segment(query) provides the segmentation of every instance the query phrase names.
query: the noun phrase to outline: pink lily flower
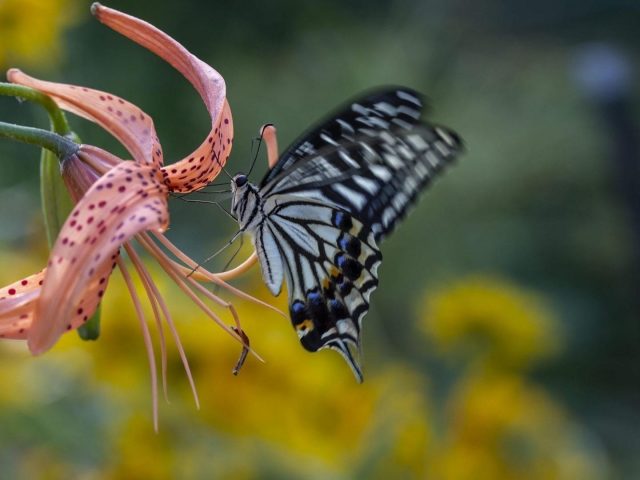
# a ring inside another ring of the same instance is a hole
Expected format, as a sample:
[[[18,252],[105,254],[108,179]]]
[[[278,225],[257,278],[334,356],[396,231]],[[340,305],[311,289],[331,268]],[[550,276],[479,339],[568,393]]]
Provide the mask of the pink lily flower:
[[[146,22],[95,3],[91,12],[103,23],[155,53],[181,72],[200,94],[211,117],[211,130],[200,146],[190,155],[168,166],[163,166],[163,154],[151,117],[134,105],[112,94],[87,88],[38,80],[12,68],[7,74],[10,81],[36,89],[48,95],[62,108],[99,124],[123,144],[134,161],[124,161],[97,147],[80,145],[75,153],[61,160],[63,178],[76,204],[53,246],[47,267],[42,271],[0,289],[0,338],[25,339],[32,354],[40,354],[51,348],[62,334],[78,327],[88,320],[99,305],[113,269],[118,266],[129,289],[142,328],[151,368],[154,421],[157,428],[157,382],[155,358],[148,328],[129,270],[119,253],[123,247],[141,280],[151,305],[161,336],[163,385],[166,393],[166,353],[161,321],[163,316],[177,345],[197,403],[197,394],[185,355],[166,304],[134,247],[133,239],[143,247],[186,294],[211,318],[248,349],[234,306],[222,300],[198,283],[198,279],[219,284],[241,297],[264,304],[224,282],[248,267],[251,262],[223,274],[213,274],[202,268],[162,235],[169,223],[167,199],[170,192],[190,192],[204,187],[219,173],[230,153],[233,137],[232,120],[224,81],[218,72],[194,56],[175,40]],[[237,326],[229,327],[199,298],[198,293],[230,311]]]

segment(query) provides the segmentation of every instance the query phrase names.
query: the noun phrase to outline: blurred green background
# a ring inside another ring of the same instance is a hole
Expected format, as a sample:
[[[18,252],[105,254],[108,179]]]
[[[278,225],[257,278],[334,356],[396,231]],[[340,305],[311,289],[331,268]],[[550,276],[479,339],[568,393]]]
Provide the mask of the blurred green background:
[[[236,478],[631,479],[640,477],[640,72],[640,5],[632,0],[508,1],[435,0],[275,1],[122,1],[106,4],[145,19],[173,36],[225,76],[236,132],[229,170],[246,171],[252,159],[251,145],[262,123],[277,125],[281,149],[318,118],[361,90],[384,84],[408,85],[428,95],[433,109],[428,116],[460,132],[468,151],[432,188],[406,222],[382,248],[385,259],[364,332],[365,384],[358,386],[337,354],[304,352],[288,322],[269,312],[220,292],[237,306],[254,347],[268,362],[262,365],[251,357],[238,378],[230,373],[239,352],[236,344],[203,317],[155,268],[176,320],[201,393],[201,411],[194,408],[175,348],[169,351],[169,403],[160,405],[160,433],[153,433],[147,362],[133,307],[117,274],[103,302],[103,335],[97,343],[83,343],[72,333],[48,354],[33,360],[19,342],[0,343],[0,478]],[[168,162],[188,154],[208,132],[208,117],[194,89],[166,64],[92,19],[88,2],[76,0],[0,0],[0,67],[18,67],[35,76],[109,91],[132,101],[153,116]],[[3,285],[41,268],[48,256],[39,208],[37,150],[3,140],[0,144],[0,279]],[[170,237],[196,259],[203,259],[230,239],[236,225],[214,206],[173,202]],[[47,118],[37,107],[0,97],[1,120],[46,128]],[[84,140],[123,155],[123,150],[95,126],[74,117],[71,124]],[[284,308],[264,290],[256,268],[234,284]],[[254,182],[265,172],[266,159],[259,157]],[[218,257],[210,269],[221,270],[230,254]]]

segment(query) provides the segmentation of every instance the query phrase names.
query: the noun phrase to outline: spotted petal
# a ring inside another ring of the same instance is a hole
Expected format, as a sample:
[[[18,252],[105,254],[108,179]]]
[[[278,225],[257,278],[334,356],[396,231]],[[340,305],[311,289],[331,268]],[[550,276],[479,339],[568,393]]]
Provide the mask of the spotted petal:
[[[61,108],[81,116],[100,125],[122,143],[132,156],[138,163],[158,166],[162,166],[162,153],[152,118],[133,104],[117,96],[101,91],[83,87],[39,80],[28,75],[17,69],[10,69],[7,74],[9,81],[36,89],[50,96]]]
[[[32,322],[36,302],[39,297],[45,273],[45,269],[43,271],[27,277],[5,287],[0,290],[0,338],[25,339]]]
[[[74,209],[64,225],[52,250],[41,293],[35,309],[33,322],[27,336],[30,350],[36,355],[50,348],[65,331],[79,326],[93,314],[97,306],[121,246],[139,232],[147,230],[163,231],[168,226],[168,209],[166,201],[167,189],[160,181],[161,175],[157,168],[123,161],[94,183]]]
[[[169,63],[186,77],[198,92],[203,100],[211,118],[211,131],[201,145],[190,155],[172,165],[164,167],[165,181],[172,191],[179,191],[183,192],[196,190],[204,186],[217,176],[230,154],[233,137],[233,125],[229,106],[226,100],[226,86],[223,78],[217,71],[193,55],[180,44],[163,32],[146,22],[96,3],[92,7],[92,11],[99,21],[151,51]]]

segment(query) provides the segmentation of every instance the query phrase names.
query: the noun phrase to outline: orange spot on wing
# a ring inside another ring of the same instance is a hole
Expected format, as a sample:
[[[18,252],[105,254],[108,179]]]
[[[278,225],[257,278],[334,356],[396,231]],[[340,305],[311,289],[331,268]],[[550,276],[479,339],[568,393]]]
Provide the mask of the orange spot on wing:
[[[314,325],[311,319],[305,319],[300,323],[295,326],[296,330],[300,332],[305,332],[310,331],[314,329]]]

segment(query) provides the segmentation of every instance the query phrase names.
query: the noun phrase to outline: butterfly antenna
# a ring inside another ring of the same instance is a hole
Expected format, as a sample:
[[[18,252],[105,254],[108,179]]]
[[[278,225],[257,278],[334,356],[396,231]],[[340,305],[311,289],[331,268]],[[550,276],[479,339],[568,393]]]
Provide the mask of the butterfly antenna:
[[[243,230],[238,230],[233,236],[226,244],[213,254],[208,257],[203,261],[198,263],[189,273],[186,278],[188,278],[194,273],[202,266],[214,258],[221,253],[227,248],[232,245],[235,240],[243,233]]]
[[[218,157],[216,160],[216,162],[221,169],[221,171],[225,173],[230,180],[233,180],[233,176],[228,173],[224,166],[220,161]]]
[[[247,177],[249,177],[256,163],[263,141],[264,132],[266,128],[274,125],[269,123],[270,124],[266,124],[261,128],[260,132],[260,136],[258,138],[258,144],[256,152],[253,158],[251,163],[250,168],[247,174]]]
[[[233,176],[227,172],[227,170],[222,166],[221,165],[221,170],[228,176],[230,180],[233,180]]]

